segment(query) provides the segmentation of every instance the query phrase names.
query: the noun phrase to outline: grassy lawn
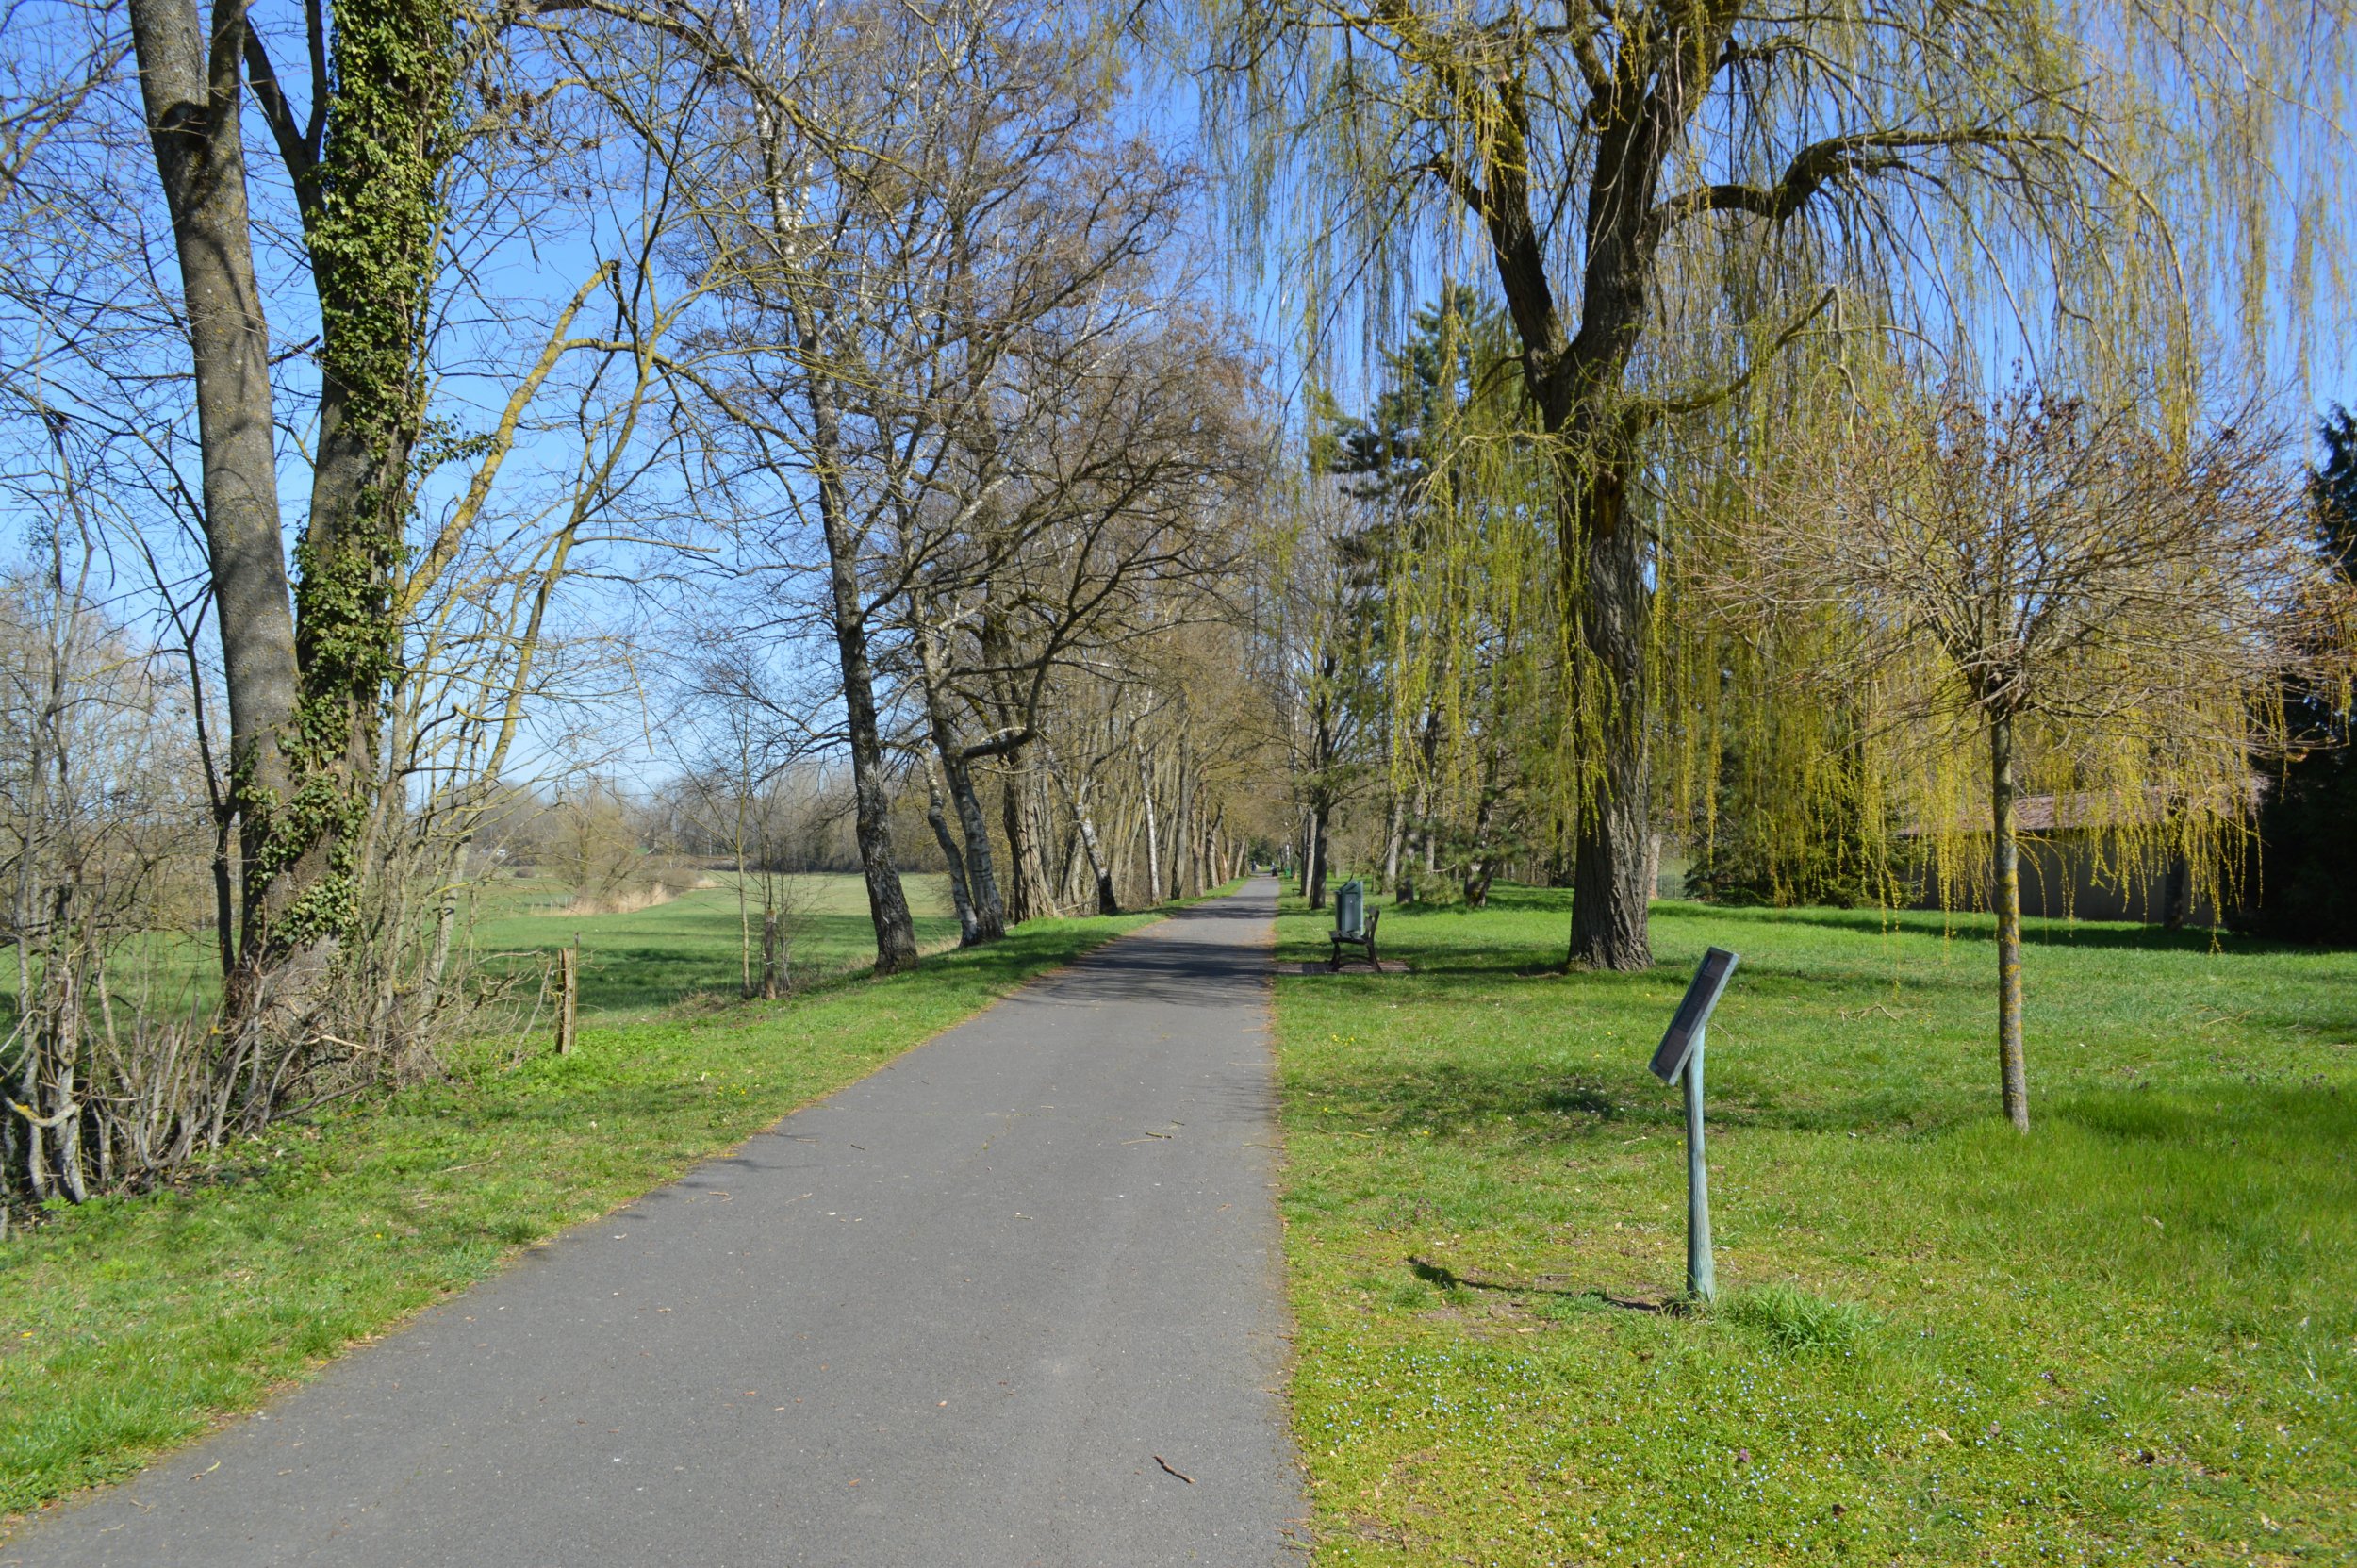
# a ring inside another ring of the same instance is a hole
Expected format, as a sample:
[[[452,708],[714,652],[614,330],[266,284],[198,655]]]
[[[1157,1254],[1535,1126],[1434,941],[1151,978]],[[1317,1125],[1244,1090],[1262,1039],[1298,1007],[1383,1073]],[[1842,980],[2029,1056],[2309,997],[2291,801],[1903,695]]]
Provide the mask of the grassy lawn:
[[[2024,1141],[1998,1119],[1989,925],[1914,916],[1656,906],[1656,970],[1640,976],[1555,975],[1569,926],[1563,895],[1502,888],[1490,911],[1386,912],[1382,938],[1414,974],[1283,977],[1277,987],[1287,1152],[1284,1201],[1297,1347],[1294,1415],[1327,1564],[2346,1562],[2357,1528],[2357,957],[2106,926],[2037,925],[2025,962],[2034,1132]],[[1743,954],[1710,1032],[1711,1178],[1722,1304],[1704,1315],[1659,1310],[1683,1283],[1684,1187],[1681,1103],[1644,1066],[1705,945]],[[1323,958],[1325,923],[1292,900],[1279,932],[1288,956]]]
[[[733,994],[741,984],[740,926],[733,874],[715,874],[715,885],[690,890],[667,902],[628,914],[587,916],[567,913],[571,893],[553,879],[497,877],[467,886],[472,948],[484,968],[541,975],[540,957],[578,940],[583,959],[579,1004],[584,1014],[646,1015],[698,993]],[[863,880],[855,874],[816,873],[785,877],[790,967],[797,981],[863,967],[873,960],[874,941]],[[117,995],[156,1002],[163,1012],[211,1005],[219,996],[218,959],[212,937],[157,933],[125,943],[114,956],[111,976]],[[953,943],[958,933],[945,874],[903,873],[919,947],[929,950]],[[0,967],[0,998],[14,1001],[16,975],[12,966]],[[757,945],[760,920],[757,892],[751,911]]]
[[[585,955],[584,1032],[576,1055],[558,1061],[540,1040],[523,1060],[491,1048],[458,1052],[448,1080],[238,1147],[184,1191],[90,1203],[0,1248],[0,1515],[24,1510],[82,1486],[118,1477],[441,1296],[483,1278],[517,1249],[625,1202],[966,1016],[1030,977],[1152,916],[1032,922],[993,948],[942,955],[893,980],[841,979],[774,1005],[701,998],[650,1013],[684,990],[733,987],[737,965],[733,895],[721,918],[707,893],[633,916],[525,921],[561,944],[578,924]]]
[[[585,916],[563,913],[566,893],[551,882],[487,883],[473,934],[476,951],[491,964],[513,962],[508,956],[552,952],[578,938],[582,948],[580,1004],[584,1012],[643,1015],[700,993],[734,994],[742,980],[739,916],[733,875],[721,873],[716,886],[685,892],[671,901],[629,914]],[[865,966],[874,957],[874,936],[863,880],[855,875],[816,874],[786,878],[791,968],[797,979]],[[958,930],[943,874],[903,874],[918,942],[927,950],[955,942]],[[759,939],[759,904],[751,909],[756,945]]]

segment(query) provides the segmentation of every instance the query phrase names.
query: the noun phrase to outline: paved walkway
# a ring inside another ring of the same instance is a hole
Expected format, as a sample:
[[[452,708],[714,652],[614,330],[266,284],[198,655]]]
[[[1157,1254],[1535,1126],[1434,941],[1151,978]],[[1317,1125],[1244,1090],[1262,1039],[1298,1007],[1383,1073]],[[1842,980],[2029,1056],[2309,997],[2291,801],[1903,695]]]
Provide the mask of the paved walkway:
[[[608,1219],[584,1227],[205,1443],[0,1544],[0,1563],[194,1568],[290,1564],[433,1568],[960,1568],[1271,1564],[1293,1558],[1282,1532],[1305,1511],[1278,1396],[1285,1355],[1264,971],[1275,883],[1266,878],[1103,949]]]

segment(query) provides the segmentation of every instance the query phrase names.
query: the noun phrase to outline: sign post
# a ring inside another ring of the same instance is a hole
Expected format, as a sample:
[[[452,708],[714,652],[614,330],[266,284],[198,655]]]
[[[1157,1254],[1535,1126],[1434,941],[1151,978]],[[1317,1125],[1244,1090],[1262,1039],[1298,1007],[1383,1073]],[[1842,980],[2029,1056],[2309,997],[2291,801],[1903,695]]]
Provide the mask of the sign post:
[[[1682,1082],[1686,1115],[1689,1188],[1688,1291],[1694,1299],[1708,1303],[1715,1296],[1704,1139],[1704,1060],[1707,1020],[1739,959],[1736,953],[1713,947],[1706,951],[1649,1066],[1663,1083]]]

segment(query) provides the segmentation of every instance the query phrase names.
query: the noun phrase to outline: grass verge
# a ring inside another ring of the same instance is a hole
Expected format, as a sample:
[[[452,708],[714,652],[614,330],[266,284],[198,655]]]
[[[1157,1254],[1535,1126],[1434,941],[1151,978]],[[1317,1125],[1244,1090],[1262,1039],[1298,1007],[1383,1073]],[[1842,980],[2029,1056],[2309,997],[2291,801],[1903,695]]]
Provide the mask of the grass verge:
[[[2037,926],[2026,960],[2034,1132],[2022,1139],[1997,1118],[1991,944],[1986,921],[1656,905],[1652,973],[1559,975],[1569,911],[1562,895],[1502,888],[1492,910],[1387,911],[1384,946],[1415,972],[1278,979],[1290,1292],[1299,1329],[1294,1405],[1325,1564],[2346,1562],[2357,1519],[2357,960],[2120,926]],[[1722,1303],[1702,1315],[1664,1310],[1683,1279],[1684,1175],[1680,1103],[1643,1066],[1706,944],[1744,955],[1710,1033],[1711,1179]],[[1322,957],[1325,923],[1290,902],[1282,955]]]
[[[78,1488],[120,1477],[432,1301],[485,1277],[518,1249],[635,1197],[972,1014],[1030,978],[1155,916],[1138,916],[1028,923],[997,946],[942,955],[898,978],[841,980],[773,1005],[689,1000],[661,1018],[587,1017],[574,1056],[514,1059],[489,1048],[459,1053],[447,1079],[229,1149],[184,1190],[88,1203],[0,1248],[0,1515],[20,1513]]]

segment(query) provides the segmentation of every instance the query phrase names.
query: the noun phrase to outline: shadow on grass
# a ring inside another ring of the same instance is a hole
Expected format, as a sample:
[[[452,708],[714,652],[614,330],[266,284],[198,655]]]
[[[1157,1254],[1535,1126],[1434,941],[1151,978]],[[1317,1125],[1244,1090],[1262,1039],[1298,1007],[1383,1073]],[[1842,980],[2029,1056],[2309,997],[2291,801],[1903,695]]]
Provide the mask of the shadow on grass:
[[[1531,1282],[1506,1281],[1462,1273],[1448,1265],[1410,1254],[1405,1260],[1417,1279],[1442,1289],[1464,1289],[1514,1296],[1552,1297],[1563,1301],[1651,1313],[1676,1312],[1680,1304],[1673,1297],[1656,1298],[1615,1295],[1596,1287],[1572,1287],[1551,1282],[1565,1277],[1545,1275]]]
[[[585,933],[578,1004],[585,1015],[661,1009],[701,995],[736,999],[742,982],[742,963],[733,912],[689,923],[673,916],[671,928],[644,933],[610,930]],[[873,954],[872,925],[860,915],[814,915],[800,917],[789,957],[794,968],[815,970],[823,981],[865,965]],[[538,954],[553,954],[573,940],[573,934],[555,921],[547,940],[519,944],[486,962],[524,977],[526,985],[536,983]],[[915,924],[920,944],[936,943],[954,933],[955,922],[936,916],[919,916]]]
[[[1333,1105],[1349,1105],[1354,1121],[1392,1138],[1489,1147],[1508,1138],[1523,1153],[1546,1157],[1611,1148],[1634,1134],[1678,1136],[1683,1125],[1682,1100],[1674,1091],[1619,1094],[1591,1080],[1520,1058],[1488,1066],[1454,1062],[1366,1063],[1347,1077],[1324,1081]],[[2324,1085],[2300,1090],[2277,1083],[2227,1082],[2181,1092],[2145,1088],[2063,1091],[2034,1107],[2035,1137],[2070,1130],[2116,1142],[2278,1148],[2284,1157],[2339,1163],[2357,1140],[2357,1098]],[[1931,1091],[1882,1071],[1847,1083],[1819,1076],[1792,1085],[1772,1081],[1739,1060],[1713,1069],[1712,1126],[1722,1132],[1859,1133],[1920,1141],[1995,1118],[1992,1098],[1978,1084]]]
[[[2357,1145],[2357,1098],[2327,1083],[2298,1088],[2243,1085],[2198,1091],[2135,1090],[2058,1096],[2044,1118],[2124,1146],[2153,1144],[2183,1149],[2211,1140],[2234,1147],[2250,1144],[2272,1148],[2277,1154],[2336,1172],[2344,1182],[2357,1181],[2348,1169],[2347,1151]]]
[[[1347,1080],[1327,1079],[1327,1090],[1354,1106],[1353,1115],[1363,1125],[1383,1127],[1391,1136],[1426,1135],[1442,1144],[1472,1136],[1493,1142],[1503,1128],[1522,1146],[1570,1152],[1608,1135],[1673,1131],[1684,1126],[1680,1095],[1644,1079],[1636,1093],[1616,1093],[1595,1081],[1525,1060],[1490,1068],[1441,1062],[1354,1072]],[[1788,1098],[1740,1067],[1712,1069],[1719,1090],[1709,1112],[1714,1128],[1825,1132],[1873,1125],[1904,1127],[1913,1135],[1986,1114],[1982,1099],[1935,1108],[1879,1084],[1862,1085],[1854,1093],[1807,1100]]]
[[[1868,935],[1892,931],[1961,942],[1994,943],[1994,916],[1984,912],[1965,911],[1852,909],[1809,906],[1789,908],[1723,906],[1690,900],[1662,901],[1654,905],[1652,919],[1673,929],[1686,922],[1805,926]],[[2232,931],[2191,927],[2177,929],[2113,921],[2076,921],[2049,917],[2023,920],[2023,945],[2233,957],[2314,954],[2329,949],[2257,937]]]
[[[1888,930],[1957,941],[1994,942],[1994,917],[1985,912],[1805,906],[1788,908],[1711,904],[1692,900],[1662,900],[1653,905],[1652,921],[1673,932],[1687,923],[1754,923],[1765,926],[1801,925],[1871,936]],[[2024,945],[2232,956],[2314,954],[2331,949],[2221,930],[2194,927],[2177,929],[2114,921],[2079,921],[2048,917],[2024,920]],[[1401,913],[1420,920],[1474,921],[1494,913],[1559,916],[1568,922],[1572,909],[1569,890],[1494,884],[1486,908],[1477,910],[1461,903],[1416,903],[1401,907]],[[1560,949],[1550,957],[1559,966]],[[1532,957],[1525,947],[1525,968]]]

